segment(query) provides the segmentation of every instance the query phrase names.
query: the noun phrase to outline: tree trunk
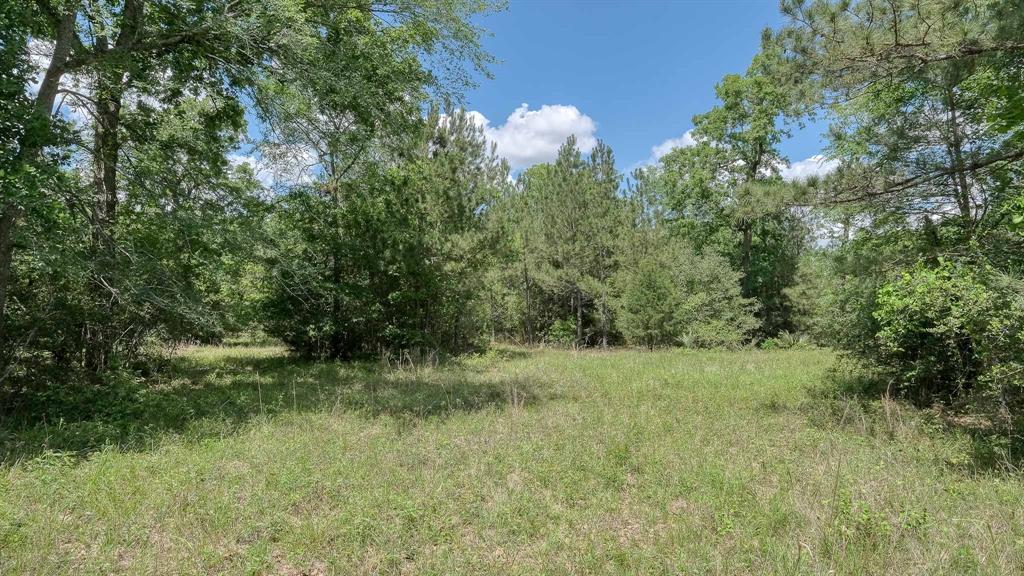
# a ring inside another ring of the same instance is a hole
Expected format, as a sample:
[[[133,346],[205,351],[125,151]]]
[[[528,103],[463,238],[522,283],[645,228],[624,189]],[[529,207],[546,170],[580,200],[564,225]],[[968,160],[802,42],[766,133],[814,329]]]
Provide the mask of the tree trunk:
[[[117,178],[117,167],[120,145],[118,132],[119,128],[122,93],[121,82],[124,76],[114,75],[97,100],[96,119],[94,133],[94,172],[93,176],[94,194],[93,228],[96,245],[102,245],[112,239],[110,235],[115,222],[118,201]]]
[[[527,256],[529,250],[528,237],[524,236],[524,242],[522,264],[523,285],[524,303],[525,307],[524,314],[524,325],[526,342],[531,345],[535,344],[532,317],[532,303],[531,296],[532,288],[529,273]]]
[[[115,334],[110,332],[111,322],[119,296],[116,291],[102,275],[105,270],[117,270],[117,255],[114,229],[119,198],[117,177],[120,148],[119,134],[122,102],[130,77],[130,63],[119,63],[111,69],[99,71],[94,89],[95,107],[93,154],[93,242],[98,294],[106,303],[101,309],[104,315],[88,331],[86,367],[98,373],[106,369],[116,343]],[[130,49],[141,35],[145,3],[141,0],[125,0],[121,16],[121,30],[115,43],[115,49]],[[105,36],[96,38],[94,50],[101,53],[109,51],[109,44]]]
[[[745,220],[741,225],[742,240],[740,269],[743,275],[742,282],[742,288],[743,296],[749,298],[752,292],[751,277],[751,259],[753,227],[751,222]]]
[[[742,236],[741,244],[740,267],[742,275],[741,284],[741,291],[743,296],[748,298],[753,297],[753,290],[751,273],[752,263],[752,245],[754,217],[743,217],[740,222],[740,229]],[[747,183],[756,183],[759,179],[759,171],[764,155],[764,145],[762,141],[757,141],[754,155],[748,166]]]
[[[601,319],[601,344],[602,348],[608,348],[608,338],[610,330],[610,311],[608,305],[608,292],[609,282],[608,278],[611,258],[610,251],[602,247],[600,254],[601,258],[601,262],[599,270],[600,294],[600,302],[599,307]]]
[[[582,291],[577,287],[576,294],[576,340],[578,345],[583,345],[582,328],[583,319],[582,296]]]
[[[337,358],[341,357],[343,344],[342,335],[340,328],[341,305],[339,292],[342,274],[340,265],[337,255],[337,247],[334,246],[335,253],[331,254],[330,259],[332,283],[331,310],[331,321],[332,325],[329,348],[329,354],[331,358]]]
[[[118,295],[110,292],[116,283],[104,278],[104,274],[117,269],[114,230],[118,201],[117,172],[120,147],[119,135],[120,115],[125,76],[120,71],[101,75],[97,82],[93,151],[93,175],[92,254],[96,279],[94,291],[97,303],[104,302],[99,305],[100,316],[87,327],[86,368],[95,373],[103,372],[107,367],[115,345],[114,334],[109,333],[109,321],[115,312],[114,308]]]
[[[14,245],[14,239],[13,235],[18,212],[14,203],[8,203],[0,216],[0,348],[5,343],[6,335],[4,327],[5,310],[9,280],[13,257]]]
[[[954,89],[948,88],[948,97],[950,140],[948,148],[952,163],[953,175],[952,182],[956,200],[965,231],[966,239],[969,240],[972,234],[973,224],[973,218],[970,194],[970,185],[968,181],[962,151],[963,145],[960,130]]]
[[[608,313],[606,303],[602,300],[602,340],[601,342],[602,348],[607,348],[608,346],[609,321],[608,317]]]
[[[72,11],[61,16],[58,22],[55,37],[54,51],[36,97],[35,104],[37,114],[42,117],[49,118],[53,112],[53,108],[60,85],[75,38],[75,21],[76,13]],[[24,159],[36,154],[23,154]],[[38,149],[32,152],[38,153]]]

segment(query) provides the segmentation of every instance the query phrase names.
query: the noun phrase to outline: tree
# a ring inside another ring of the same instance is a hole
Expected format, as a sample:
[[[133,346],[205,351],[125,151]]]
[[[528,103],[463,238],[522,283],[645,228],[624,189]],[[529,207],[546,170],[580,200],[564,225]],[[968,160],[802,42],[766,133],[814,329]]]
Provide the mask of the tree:
[[[280,210],[271,221],[270,236],[276,238],[267,260],[270,290],[266,304],[267,332],[279,337],[300,353],[321,357],[344,358],[393,349],[427,349],[454,353],[476,346],[484,325],[480,299],[490,238],[484,225],[484,215],[507,181],[507,166],[496,157],[470,116],[460,111],[445,115],[431,114],[408,144],[408,150],[384,169],[364,165],[358,178],[325,179],[291,190],[281,201]]]
[[[9,43],[3,43],[15,74],[3,84],[24,97],[10,99],[32,114],[10,115],[14,138],[3,146],[16,170],[6,173],[0,228],[0,336],[5,374],[27,374],[45,364],[85,367],[96,376],[131,359],[148,336],[170,339],[215,337],[228,324],[225,286],[234,274],[252,274],[239,238],[260,239],[254,232],[266,209],[253,173],[235,168],[229,158],[238,153],[247,130],[246,117],[259,116],[272,137],[328,112],[342,120],[329,151],[341,162],[368,157],[370,150],[342,155],[342,144],[399,141],[417,127],[418,107],[428,93],[457,93],[469,79],[458,63],[433,72],[422,65],[428,55],[457,58],[483,70],[489,58],[479,49],[478,31],[468,17],[490,6],[475,2],[366,2],[220,1],[166,4],[146,1],[53,3],[42,0],[13,7]],[[35,95],[25,97],[29,45],[50,59]],[[293,158],[309,143],[292,137],[277,148]],[[260,161],[275,161],[270,152]]]
[[[867,207],[921,221],[925,217],[955,223],[947,217],[955,214],[961,242],[986,232],[978,227],[1000,225],[1009,215],[1005,208],[1020,177],[1018,166],[1024,155],[1021,128],[1022,86],[1019,72],[1024,64],[1024,35],[1019,6],[1013,1],[959,2],[954,0],[837,2],[821,0],[813,2],[785,2],[782,7],[794,23],[780,31],[776,40],[819,93],[821,100],[836,117],[832,132],[831,154],[845,163],[844,181],[826,189],[822,203],[860,203]]]
[[[729,258],[742,275],[742,295],[759,300],[763,334],[769,335],[791,327],[789,306],[784,290],[793,283],[797,261],[807,234],[798,216],[790,208],[795,191],[781,182],[779,171],[786,161],[777,147],[788,132],[782,122],[800,108],[794,92],[772,75],[777,57],[777,51],[767,50],[757,56],[745,75],[727,75],[715,88],[721,103],[708,112],[694,117],[694,145],[674,150],[662,158],[655,172],[677,231],[700,249],[710,247]]]
[[[514,259],[509,273],[500,281],[518,296],[511,305],[521,310],[523,331],[528,342],[560,320],[573,326],[575,344],[584,345],[594,339],[606,346],[613,333],[610,282],[617,265],[615,252],[624,221],[624,203],[618,191],[621,179],[614,165],[614,155],[608,146],[599,141],[586,159],[578,148],[574,137],[570,136],[561,147],[554,163],[534,166],[520,175],[516,189],[498,204],[495,220],[510,240],[507,256]]]
[[[832,253],[833,282],[824,283],[833,343],[886,374],[897,390],[919,401],[999,398],[1000,408],[989,414],[1013,414],[1021,397],[1017,337],[1020,319],[1022,238],[1011,229],[1021,185],[1024,150],[1021,146],[1021,71],[1024,67],[1024,29],[1018,3],[1010,1],[960,2],[955,0],[818,2],[785,2],[783,6],[792,21],[773,38],[833,119],[829,154],[842,163],[835,173],[811,186],[816,204],[840,215],[848,234]]]
[[[629,274],[621,274],[619,282],[620,295],[617,302],[619,310],[619,325],[627,342],[652,349],[657,346],[673,345],[677,343],[682,328],[676,316],[679,304],[677,300],[679,291],[671,274],[658,259],[648,257],[636,264]]]
[[[617,280],[619,324],[627,342],[653,348],[658,346],[714,347],[739,345],[757,328],[756,301],[741,297],[739,286],[739,274],[730,268],[724,259],[712,253],[697,254],[679,242],[666,242],[659,251],[618,272]]]
[[[757,301],[741,296],[740,275],[726,259],[709,250],[696,252],[686,239],[677,234],[670,220],[674,214],[663,206],[657,178],[649,168],[634,171],[627,195],[627,220],[620,235],[617,253],[619,266],[613,281],[617,327],[629,343],[648,347],[680,345],[694,347],[729,346],[739,344],[751,335],[760,322],[756,319]]]
[[[142,0],[129,0],[123,3],[62,3],[36,2],[29,8],[29,30],[37,46],[49,46],[49,61],[35,96],[34,113],[25,118],[17,153],[18,161],[52,173],[34,195],[8,196],[0,220],[0,309],[6,313],[14,262],[26,260],[16,258],[17,229],[30,233],[41,223],[39,207],[49,206],[73,221],[85,221],[91,238],[86,246],[66,243],[63,247],[82,261],[80,280],[87,289],[78,300],[82,313],[75,318],[84,337],[85,362],[94,373],[105,370],[116,347],[126,345],[131,349],[139,339],[125,336],[140,328],[123,314],[123,304],[133,300],[124,272],[144,269],[135,258],[118,239],[120,206],[127,196],[124,182],[140,176],[120,168],[130,151],[146,147],[138,128],[161,123],[159,108],[173,108],[191,101],[220,102],[221,110],[204,118],[209,121],[191,136],[223,144],[222,131],[225,125],[240,129],[241,112],[229,90],[240,80],[239,71],[264,67],[268,46],[278,43],[291,22],[268,18],[267,6],[254,3],[154,6]],[[76,140],[83,142],[80,154],[57,163],[46,149]],[[82,119],[71,122],[73,137],[60,141],[54,137],[64,124],[59,118],[70,104]],[[61,171],[58,166],[78,163],[92,173],[88,184],[74,171]],[[224,148],[211,165],[224,169]],[[43,235],[40,240],[70,241]],[[73,77],[83,88],[65,81]],[[240,46],[253,46],[251,51],[238,50]],[[0,340],[10,340],[5,330]]]

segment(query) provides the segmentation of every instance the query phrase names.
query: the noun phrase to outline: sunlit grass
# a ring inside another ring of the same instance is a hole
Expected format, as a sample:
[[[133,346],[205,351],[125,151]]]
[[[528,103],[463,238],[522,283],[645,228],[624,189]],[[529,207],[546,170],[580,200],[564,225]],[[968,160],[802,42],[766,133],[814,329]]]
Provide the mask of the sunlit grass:
[[[501,351],[442,367],[395,371],[373,364],[297,363],[272,346],[186,349],[168,376],[127,396],[119,411],[4,432],[6,462],[0,470],[0,570],[11,573],[528,574],[548,573],[1011,574],[1024,572],[1024,482],[1019,478],[972,467],[970,442],[899,405],[881,417],[814,399],[834,358],[826,351],[658,352]]]

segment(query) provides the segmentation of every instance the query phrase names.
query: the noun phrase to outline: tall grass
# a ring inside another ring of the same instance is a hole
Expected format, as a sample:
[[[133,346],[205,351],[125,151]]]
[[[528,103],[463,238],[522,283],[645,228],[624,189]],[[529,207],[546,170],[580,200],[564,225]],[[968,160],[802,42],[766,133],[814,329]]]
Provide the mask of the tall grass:
[[[119,410],[92,410],[59,423],[25,423],[3,432],[4,463],[0,471],[0,570],[7,573],[522,574],[1016,574],[1024,570],[1024,479],[975,464],[971,440],[902,405],[844,404],[819,394],[833,357],[822,350],[712,352],[542,351],[505,350],[435,367],[389,368],[377,364],[297,363],[272,346],[188,349],[158,382],[123,395]]]

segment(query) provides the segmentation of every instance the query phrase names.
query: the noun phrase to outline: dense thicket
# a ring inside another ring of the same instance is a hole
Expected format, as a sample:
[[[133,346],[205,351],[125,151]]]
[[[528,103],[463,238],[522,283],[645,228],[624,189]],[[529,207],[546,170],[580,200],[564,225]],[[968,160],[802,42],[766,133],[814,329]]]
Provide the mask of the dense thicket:
[[[486,145],[481,129],[463,112],[447,115],[431,114],[403,151],[383,164],[377,159],[361,168],[359,177],[328,177],[290,190],[277,200],[277,209],[267,223],[270,240],[265,261],[267,296],[263,304],[267,331],[303,354],[325,357],[343,357],[394,350],[424,349],[457,352],[479,345],[483,320],[483,274],[489,262],[488,250],[493,240],[485,225],[485,215],[507,183],[508,169]]]

